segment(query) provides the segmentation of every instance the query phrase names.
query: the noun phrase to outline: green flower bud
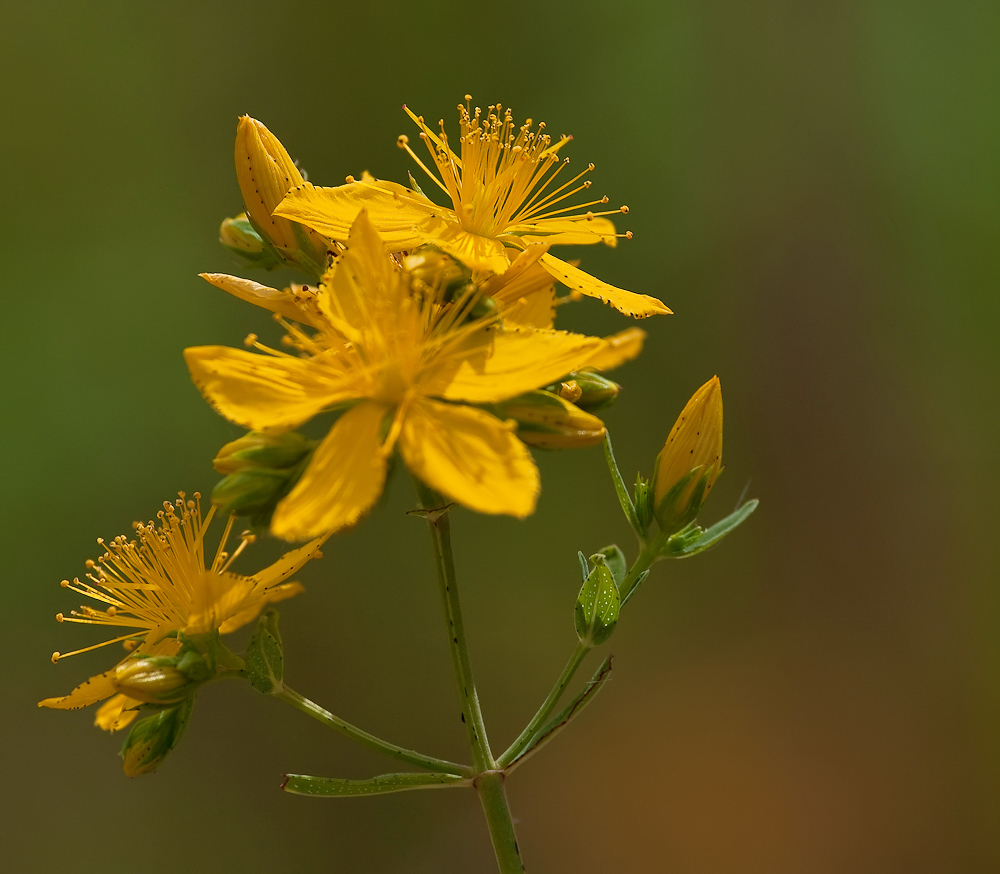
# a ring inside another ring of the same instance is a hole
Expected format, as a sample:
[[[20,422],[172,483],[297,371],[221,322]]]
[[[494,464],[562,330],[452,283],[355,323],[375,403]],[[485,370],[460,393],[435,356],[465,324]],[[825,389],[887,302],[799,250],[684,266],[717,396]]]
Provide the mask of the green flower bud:
[[[120,754],[124,761],[124,773],[130,777],[135,777],[155,771],[178,742],[186,726],[193,708],[193,698],[187,698],[176,706],[161,710],[134,723],[124,741]]]
[[[612,571],[608,566],[606,556],[602,553],[597,553],[590,558],[594,566],[583,584],[578,596],[574,614],[576,632],[581,642],[594,646],[602,644],[611,636],[617,624],[620,607],[620,595]]]
[[[573,448],[595,445],[603,440],[605,433],[604,423],[598,418],[582,410],[572,403],[548,391],[536,390],[516,397],[493,406],[493,410],[500,418],[517,420],[517,436],[526,444],[540,448],[552,449]]]
[[[615,401],[621,389],[620,385],[594,371],[579,371],[569,374],[558,383],[545,387],[545,391],[555,394],[587,411],[609,406]]]
[[[423,246],[405,258],[403,264],[411,276],[415,290],[419,291],[421,286],[444,290],[443,299],[450,302],[457,300],[471,290],[475,290],[471,271],[463,264],[453,257],[433,246]]]
[[[278,501],[288,493],[298,480],[316,444],[298,433],[268,434],[250,431],[245,436],[222,447],[213,461],[216,470],[229,475],[216,484],[210,500],[224,513],[255,517],[252,524],[266,527]]]
[[[227,248],[254,266],[269,268],[276,266],[282,261],[277,252],[260,237],[244,212],[235,217],[224,219],[220,226],[219,233],[220,242]]]
[[[269,434],[258,432],[249,432],[242,437],[223,446],[213,460],[213,468],[224,475],[252,469],[290,469],[301,461],[303,457],[313,450],[315,443],[296,432],[288,432],[280,434]]]
[[[280,470],[256,469],[253,468],[231,474],[218,482],[211,493],[211,501],[223,514],[252,515],[264,512],[269,507],[273,506],[284,495],[289,478],[289,471]]]

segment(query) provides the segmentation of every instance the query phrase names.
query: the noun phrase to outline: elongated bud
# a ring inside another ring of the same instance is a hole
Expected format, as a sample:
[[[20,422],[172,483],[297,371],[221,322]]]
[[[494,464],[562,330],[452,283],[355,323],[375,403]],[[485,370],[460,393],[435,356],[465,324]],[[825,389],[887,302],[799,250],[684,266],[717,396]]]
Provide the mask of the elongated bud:
[[[276,435],[250,432],[245,436],[222,447],[212,463],[216,470],[228,474],[213,487],[211,501],[224,514],[234,513],[241,516],[248,516],[253,527],[266,528],[277,504],[295,485],[308,462],[316,444],[299,434],[292,432]]]
[[[237,216],[224,219],[220,226],[219,233],[220,242],[227,248],[254,266],[269,268],[279,265],[281,261],[273,247],[267,245],[254,228],[245,212]]]
[[[227,474],[254,469],[288,469],[295,466],[307,454],[313,450],[315,443],[296,432],[289,432],[281,434],[269,434],[252,431],[240,438],[224,445],[218,452],[212,463],[215,470],[220,473]]]
[[[127,659],[117,667],[111,681],[116,691],[141,702],[152,704],[165,704],[176,703],[191,695],[201,683],[210,676],[211,670],[201,655],[193,651],[189,651],[180,656],[138,657]]]
[[[536,390],[493,406],[495,411],[500,418],[517,420],[517,436],[526,444],[540,448],[552,449],[575,448],[595,445],[603,440],[605,433],[604,423],[597,417],[582,410],[574,404],[555,394],[542,390]]]
[[[161,710],[134,723],[124,741],[120,754],[124,761],[124,773],[130,777],[135,777],[155,771],[178,742],[186,726],[193,708],[193,698],[188,698],[176,706]]]
[[[617,623],[620,607],[620,596],[612,571],[607,564],[607,557],[601,552],[590,557],[594,566],[587,577],[579,593],[574,613],[575,629],[582,644],[599,645],[607,640],[613,632]]]
[[[291,189],[303,183],[305,179],[280,142],[262,123],[247,116],[242,116],[238,122],[235,146],[235,161],[237,177],[249,221],[262,239],[271,246],[285,259],[318,276],[322,271],[326,243],[317,233],[304,226],[284,218],[272,216],[272,212]]]
[[[609,406],[614,402],[622,387],[601,374],[591,371],[579,371],[569,374],[558,383],[546,386],[544,390],[557,395],[586,411],[594,410]]]
[[[672,533],[680,530],[694,520],[722,470],[722,435],[723,413],[721,387],[718,377],[714,377],[699,388],[688,402],[672,429],[663,448],[657,458],[653,484],[653,510],[662,531]]]

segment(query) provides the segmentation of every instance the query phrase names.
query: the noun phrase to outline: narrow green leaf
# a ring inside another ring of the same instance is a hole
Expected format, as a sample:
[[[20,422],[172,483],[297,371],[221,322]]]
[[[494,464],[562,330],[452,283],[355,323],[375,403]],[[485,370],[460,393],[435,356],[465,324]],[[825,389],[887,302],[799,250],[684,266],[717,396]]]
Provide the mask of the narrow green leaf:
[[[245,654],[246,671],[251,684],[264,694],[270,694],[281,689],[283,677],[283,654],[280,636],[278,629],[278,612],[270,608],[260,617]]]
[[[602,663],[582,691],[561,711],[544,725],[534,737],[522,753],[508,766],[508,770],[523,761],[528,754],[538,750],[541,746],[548,742],[578,714],[598,693],[610,676],[612,669],[613,656],[609,655]]]
[[[590,572],[590,568],[587,562],[587,560],[582,551],[578,551],[578,558],[581,566],[582,580],[585,582]]]
[[[622,509],[630,525],[640,538],[644,537],[646,529],[641,529],[631,497],[622,477],[614,456],[609,433],[606,433],[604,443],[605,457],[618,499]]]
[[[741,506],[738,510],[711,526],[693,541],[683,536],[678,538],[678,542],[674,543],[674,538],[669,539],[662,552],[664,556],[676,558],[687,558],[704,551],[714,545],[745,521],[756,509],[759,503],[758,499],[752,499]]]
[[[382,775],[364,780],[354,780],[293,774],[287,774],[281,788],[285,791],[294,794],[324,797],[343,797],[381,795],[417,789],[444,788],[471,785],[469,779],[443,774],[395,773]]]

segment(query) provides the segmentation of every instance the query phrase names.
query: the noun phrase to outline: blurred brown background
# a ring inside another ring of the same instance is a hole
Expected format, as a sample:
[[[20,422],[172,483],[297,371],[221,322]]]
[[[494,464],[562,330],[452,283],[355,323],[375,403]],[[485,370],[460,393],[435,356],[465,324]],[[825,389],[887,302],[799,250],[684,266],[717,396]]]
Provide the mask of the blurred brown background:
[[[199,270],[238,271],[216,240],[218,220],[240,209],[231,153],[237,115],[261,118],[321,184],[364,170],[404,182],[408,165],[394,138],[413,131],[399,104],[453,124],[464,92],[576,135],[567,154],[596,164],[595,187],[629,206],[634,240],[614,250],[567,252],[606,281],[661,297],[677,314],[650,322],[647,354],[620,372],[627,391],[607,417],[626,476],[646,470],[686,397],[715,372],[725,388],[727,472],[708,503],[708,520],[728,513],[748,482],[762,509],[721,548],[694,561],[658,565],[609,646],[616,656],[614,679],[579,723],[507,783],[529,872],[762,872],[981,872],[1000,868],[999,612],[991,535],[995,527],[1000,217],[999,8],[994,2],[595,2],[522,4],[277,2],[136,4],[52,2],[6,4],[0,33],[3,322],[2,430],[6,665],[1,726],[4,785],[0,811],[4,864],[10,871],[489,872],[493,861],[473,793],[439,791],[339,802],[286,797],[277,788],[285,770],[364,778],[387,764],[246,687],[211,687],[201,697],[185,741],[156,775],[129,782],[115,756],[119,742],[91,727],[92,714],[42,711],[34,705],[110,664],[108,650],[50,665],[49,654],[98,639],[51,617],[75,605],[58,580],[81,573],[97,536],[115,536],[177,491],[212,488],[211,453],[240,432],[210,412],[188,381],[180,349],[274,331],[266,318],[196,279]],[[425,531],[402,513],[413,504],[408,482],[398,478],[385,505],[302,575],[309,592],[282,607],[290,683],[347,719],[438,755],[466,758]],[[456,532],[472,652],[493,744],[502,750],[537,706],[573,645],[571,609],[578,582],[575,554],[615,540],[634,554],[597,449],[539,456],[545,486],[537,514],[526,523],[457,515]],[[628,322],[592,301],[576,307],[562,326],[610,333]]]

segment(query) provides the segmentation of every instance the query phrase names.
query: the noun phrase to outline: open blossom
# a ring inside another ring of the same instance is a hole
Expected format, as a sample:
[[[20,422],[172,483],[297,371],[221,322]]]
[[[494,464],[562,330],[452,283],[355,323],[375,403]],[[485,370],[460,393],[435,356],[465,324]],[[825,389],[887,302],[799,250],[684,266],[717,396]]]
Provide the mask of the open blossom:
[[[58,621],[97,625],[124,633],[73,653],[54,653],[53,660],[122,641],[134,656],[171,656],[182,648],[178,633],[191,637],[212,632],[229,633],[254,620],[267,605],[293,596],[303,590],[299,583],[285,581],[317,554],[322,537],[290,552],[270,566],[249,577],[230,570],[231,564],[250,540],[244,538],[231,555],[225,549],[234,519],[230,517],[212,562],[206,566],[204,538],[214,515],[214,507],[202,518],[199,495],[188,501],[183,494],[174,504],[165,503],[156,523],[135,523],[135,539],[118,536],[112,542],[98,541],[106,551],[98,560],[88,560],[86,580],[63,581],[62,585],[102,606],[83,606],[67,615],[57,614]],[[88,679],[66,696],[44,699],[39,706],[61,709],[76,709],[108,699],[97,712],[96,725],[109,730],[121,729],[135,718],[137,701],[115,691],[117,667]]]
[[[442,122],[439,134],[432,131],[419,116],[405,109],[417,125],[432,160],[432,170],[410,149],[407,136],[398,140],[451,203],[451,207],[439,205],[420,192],[392,182],[367,178],[334,188],[318,188],[307,182],[292,188],[272,214],[303,224],[332,240],[344,241],[357,214],[364,208],[390,251],[409,251],[427,243],[438,246],[472,268],[502,274],[519,252],[535,245],[540,248],[538,263],[550,276],[574,290],[606,302],[635,318],[671,312],[658,299],[610,286],[548,252],[549,246],[603,243],[614,246],[619,236],[607,216],[628,211],[625,207],[606,211],[607,197],[573,204],[568,199],[589,189],[591,182],[583,178],[593,169],[593,164],[574,176],[567,170],[568,160],[557,156],[569,137],[553,142],[541,123],[535,131],[530,120],[517,129],[509,111],[498,104],[489,107],[485,117],[479,108],[460,105],[460,148],[452,149]]]
[[[547,384],[586,364],[608,348],[604,340],[565,332],[490,328],[494,318],[476,319],[470,316],[480,296],[474,284],[457,300],[446,300],[445,288],[416,282],[389,254],[363,211],[352,226],[344,256],[325,273],[316,300],[322,317],[317,333],[308,335],[288,322],[288,342],[298,349],[295,355],[254,344],[264,355],[220,346],[188,348],[185,355],[194,383],[221,414],[251,431],[290,431],[323,411],[342,411],[292,491],[276,505],[271,530],[279,537],[295,541],[352,524],[374,504],[383,489],[389,458],[396,448],[414,475],[450,499],[479,512],[525,517],[535,509],[540,477],[528,450],[515,435],[513,425],[473,405],[497,403]]]

